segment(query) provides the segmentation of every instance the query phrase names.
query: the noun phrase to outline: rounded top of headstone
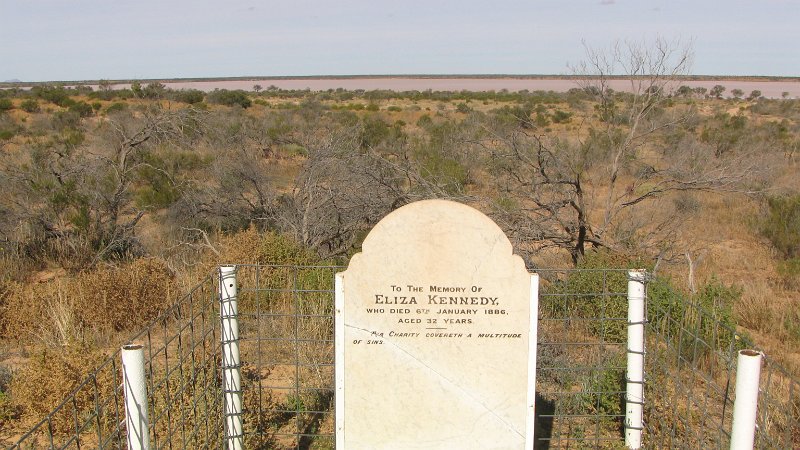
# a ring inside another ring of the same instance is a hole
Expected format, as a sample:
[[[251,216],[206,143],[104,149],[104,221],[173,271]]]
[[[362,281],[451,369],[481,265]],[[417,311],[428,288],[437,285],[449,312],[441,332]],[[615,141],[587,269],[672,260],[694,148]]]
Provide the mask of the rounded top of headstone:
[[[473,207],[449,200],[434,199],[414,202],[397,209],[382,219],[369,233],[362,245],[362,253],[355,255],[351,261],[350,268],[363,257],[385,266],[413,263],[424,266],[461,265],[479,264],[493,260],[504,259],[526,272],[523,260],[514,254],[511,243],[497,224],[487,216]]]

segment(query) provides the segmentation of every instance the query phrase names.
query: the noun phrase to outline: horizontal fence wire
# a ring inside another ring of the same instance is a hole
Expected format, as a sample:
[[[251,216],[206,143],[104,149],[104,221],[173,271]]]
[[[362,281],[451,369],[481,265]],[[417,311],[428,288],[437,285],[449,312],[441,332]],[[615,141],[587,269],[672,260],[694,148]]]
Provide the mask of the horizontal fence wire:
[[[219,380],[220,353],[218,304],[214,278],[210,275],[155,320],[128,340],[144,346],[150,425],[150,441],[152,449],[193,448],[222,448],[222,396]],[[127,449],[124,399],[120,353],[118,349],[98,367],[57,407],[22,436],[10,448],[17,449]]]
[[[244,449],[334,449],[334,276],[345,266],[237,265],[237,272],[244,434]],[[624,448],[628,271],[603,269],[574,270],[539,270],[540,290],[535,439],[536,449]],[[715,311],[708,311],[680,296],[666,301],[648,297],[645,368],[645,425],[643,441],[646,448],[728,448],[730,437],[738,349],[753,348],[752,343],[723,322]],[[129,340],[145,345],[152,448],[224,448],[224,412],[222,403],[219,298],[216,290],[217,274],[212,274],[158,319]],[[12,448],[78,449],[83,448],[126,449],[119,351],[91,373],[62,404],[18,440]],[[757,448],[800,448],[800,384],[767,355],[762,372],[758,411]]]

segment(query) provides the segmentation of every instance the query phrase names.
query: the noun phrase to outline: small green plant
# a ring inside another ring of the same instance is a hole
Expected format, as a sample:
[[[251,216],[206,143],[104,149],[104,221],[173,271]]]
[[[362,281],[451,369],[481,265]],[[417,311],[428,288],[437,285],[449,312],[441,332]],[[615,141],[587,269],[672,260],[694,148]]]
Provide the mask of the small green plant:
[[[585,405],[596,414],[603,416],[614,416],[622,414],[624,402],[626,360],[624,355],[620,354],[604,361],[603,368],[598,368],[592,371],[588,382],[584,389],[582,400]]]
[[[777,270],[782,282],[787,289],[800,289],[800,257],[796,257],[780,262],[777,266]]]
[[[766,216],[763,220],[760,228],[761,234],[770,240],[777,250],[780,251],[785,258],[795,258],[800,257],[800,195],[792,196],[774,197],[767,199],[767,212]]]
[[[784,327],[787,331],[791,339],[797,342],[800,342],[800,309],[796,308],[789,308],[784,319]]]

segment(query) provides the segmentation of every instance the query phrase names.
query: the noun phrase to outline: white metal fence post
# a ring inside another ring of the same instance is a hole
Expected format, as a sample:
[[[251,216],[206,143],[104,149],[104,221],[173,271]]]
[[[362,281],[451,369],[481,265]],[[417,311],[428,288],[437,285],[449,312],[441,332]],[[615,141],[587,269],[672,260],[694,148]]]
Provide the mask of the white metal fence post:
[[[243,446],[242,401],[242,392],[240,368],[239,336],[237,294],[236,266],[221,266],[219,280],[222,358],[224,404],[223,408],[225,420],[225,437],[227,450],[241,450]]]
[[[128,450],[146,450],[150,449],[149,435],[148,400],[147,396],[143,345],[124,345],[121,350],[123,384],[125,403],[125,409],[127,436]]]
[[[756,425],[756,417],[759,389],[762,353],[754,350],[741,350],[738,354],[732,429],[730,450],[753,450]]]
[[[644,358],[645,354],[644,339],[644,328],[646,320],[645,301],[645,288],[646,270],[630,270],[628,274],[628,286],[627,290],[628,304],[628,319],[626,393],[625,440],[626,448],[637,449],[641,448],[641,440],[643,427],[644,379]]]

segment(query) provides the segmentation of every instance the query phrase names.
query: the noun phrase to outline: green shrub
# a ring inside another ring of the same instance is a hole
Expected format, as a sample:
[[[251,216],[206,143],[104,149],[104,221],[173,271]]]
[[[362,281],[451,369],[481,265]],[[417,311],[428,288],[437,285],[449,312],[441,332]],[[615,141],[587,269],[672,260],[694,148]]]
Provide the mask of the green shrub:
[[[624,407],[624,401],[626,385],[626,355],[618,354],[604,361],[602,369],[596,369],[591,371],[588,382],[584,385],[581,400],[594,414],[601,416],[614,416],[622,414]]]
[[[77,102],[70,106],[69,107],[69,111],[77,113],[81,117],[89,117],[93,115],[94,111],[93,107],[89,104],[81,101],[82,102]]]
[[[30,113],[38,113],[41,109],[38,102],[34,99],[27,99],[21,102],[20,107],[23,111]]]
[[[0,112],[6,111],[10,110],[14,108],[14,106],[11,100],[7,98],[0,98]]]
[[[628,276],[626,270],[607,270],[645,267],[642,263],[624,255],[606,250],[590,250],[578,262],[577,271],[570,272],[566,280],[552,286],[547,290],[560,294],[568,294],[570,298],[567,311],[560,310],[555,313],[560,317],[569,316],[581,319],[591,319],[586,322],[590,333],[606,342],[624,342],[627,335],[627,286]]]
[[[106,113],[113,113],[122,111],[128,108],[128,107],[127,103],[123,102],[115,102],[107,107],[106,109]]]
[[[194,104],[201,103],[205,98],[205,94],[201,91],[194,89],[190,89],[186,90],[175,91],[171,96],[177,101],[190,104]]]
[[[247,93],[241,90],[235,90],[231,91],[223,89],[221,90],[216,90],[208,94],[208,101],[211,103],[229,106],[233,106],[237,105],[243,108],[249,108],[252,104],[252,103]]]
[[[788,333],[790,338],[797,342],[800,342],[800,309],[796,308],[789,308],[784,319],[784,326]]]
[[[785,287],[789,289],[800,289],[800,257],[796,257],[780,262],[777,266],[777,270]]]
[[[651,326],[675,346],[682,363],[693,363],[708,356],[715,350],[726,352],[733,346],[736,350],[744,345],[735,335],[736,323],[732,306],[741,298],[741,289],[735,286],[727,286],[714,277],[698,289],[696,294],[690,297],[680,292],[674,287],[669,279],[656,279],[648,285],[648,316]]]
[[[569,112],[567,112],[560,110],[556,110],[552,115],[552,119],[553,123],[568,123],[570,120],[573,114]]]
[[[71,99],[67,90],[60,86],[44,85],[39,86],[35,86],[31,89],[31,93],[37,97],[50,102],[59,106],[66,107],[70,106]]]
[[[702,285],[695,295],[689,296],[679,291],[668,278],[657,278],[648,282],[647,318],[653,328],[677,346],[682,360],[692,362],[709,354],[712,349],[727,350],[735,339],[734,335],[736,323],[732,306],[741,298],[741,289],[726,285],[715,278]],[[570,298],[566,312],[561,301],[558,306],[544,304],[545,308],[561,308],[544,314],[555,314],[559,317],[567,316],[586,320],[587,330],[590,334],[606,342],[625,342],[627,338],[627,272],[602,270],[612,268],[638,268],[647,267],[642,262],[605,250],[587,252],[579,262],[578,271],[570,272],[566,280],[550,285],[544,293],[567,294]]]
[[[761,234],[770,240],[777,250],[781,252],[785,258],[795,258],[800,257],[800,195],[793,196],[773,197],[768,199],[767,204],[768,208],[766,217],[763,220],[760,228]]]

